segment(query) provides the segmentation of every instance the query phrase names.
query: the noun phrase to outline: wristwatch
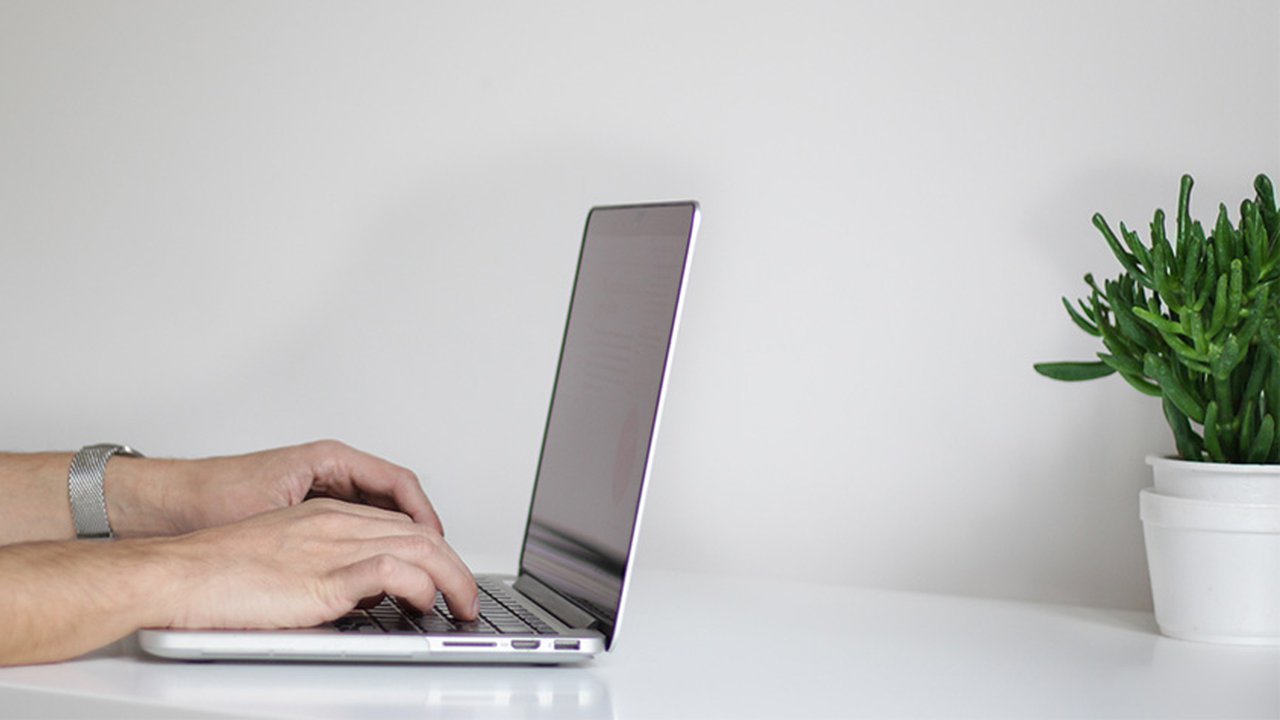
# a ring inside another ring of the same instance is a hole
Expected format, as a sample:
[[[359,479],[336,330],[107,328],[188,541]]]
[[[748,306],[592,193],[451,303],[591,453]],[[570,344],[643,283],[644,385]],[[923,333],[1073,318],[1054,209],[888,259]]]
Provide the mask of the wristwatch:
[[[118,454],[131,457],[144,457],[141,453],[127,446],[115,444],[97,444],[84,447],[76,453],[70,465],[68,485],[72,515],[77,537],[81,539],[110,539],[113,534],[108,518],[104,493],[104,477],[107,463],[111,457]]]

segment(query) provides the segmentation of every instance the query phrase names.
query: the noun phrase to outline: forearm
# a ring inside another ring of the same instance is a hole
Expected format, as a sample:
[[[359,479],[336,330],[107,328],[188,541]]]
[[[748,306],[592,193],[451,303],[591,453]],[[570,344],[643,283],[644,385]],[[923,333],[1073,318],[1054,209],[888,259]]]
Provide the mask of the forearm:
[[[0,453],[0,545],[13,543],[71,539],[75,537],[68,491],[68,475],[72,452],[26,454]],[[131,458],[116,456],[108,462],[104,480],[104,492],[109,520],[116,535],[122,538],[169,534],[182,530],[173,525],[167,505],[173,489],[184,475],[185,464],[181,461]]]
[[[17,542],[69,539],[75,536],[70,510],[67,477],[72,453],[50,453],[18,454],[0,453],[0,545]]]
[[[133,540],[110,543],[80,541],[27,543],[0,547],[0,665],[51,662],[71,658],[124,637],[141,627],[166,624],[170,621],[164,614],[174,604],[168,597],[180,583],[173,582],[175,566],[164,550],[165,540]]]

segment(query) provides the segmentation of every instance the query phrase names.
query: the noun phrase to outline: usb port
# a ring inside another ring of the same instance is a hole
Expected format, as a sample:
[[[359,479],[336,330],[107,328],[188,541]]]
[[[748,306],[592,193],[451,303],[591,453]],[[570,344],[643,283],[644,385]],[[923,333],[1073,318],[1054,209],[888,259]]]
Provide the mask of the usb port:
[[[553,647],[557,650],[580,650],[580,641],[576,640],[556,640]]]
[[[537,649],[540,645],[540,640],[512,640],[511,645],[513,649],[519,649],[530,650]]]

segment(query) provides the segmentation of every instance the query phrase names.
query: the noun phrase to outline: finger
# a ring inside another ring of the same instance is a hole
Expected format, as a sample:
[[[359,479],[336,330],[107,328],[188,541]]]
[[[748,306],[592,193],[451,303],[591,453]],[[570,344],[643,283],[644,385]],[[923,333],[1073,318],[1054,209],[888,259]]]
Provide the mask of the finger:
[[[345,601],[353,605],[360,600],[374,595],[391,594],[405,599],[418,608],[430,608],[434,602],[436,587],[430,575],[419,566],[390,554],[378,554],[338,569],[330,574],[328,579],[336,585],[336,594]]]
[[[381,495],[359,492],[359,498],[355,501],[369,506],[387,510],[394,511],[402,515],[411,522],[417,522],[413,518],[406,514],[400,509],[400,505],[392,498],[383,497]],[[426,525],[437,532],[441,532],[442,528],[435,525]],[[316,495],[316,497],[327,497],[322,495]]]
[[[318,451],[325,455],[314,467],[326,469],[316,479],[324,491],[336,496],[352,499],[376,497],[405,513],[417,522],[428,526],[443,534],[443,525],[413,471],[337,442],[317,444]]]
[[[306,514],[313,514],[338,513],[365,519],[390,521],[408,524],[413,524],[413,519],[401,512],[324,496],[312,496],[302,503],[299,512]]]
[[[417,522],[432,528],[443,536],[445,531],[442,521],[425,493],[417,476],[412,471],[404,470],[408,475],[405,481],[395,482],[391,488],[391,493],[394,498],[396,506],[405,511]]]
[[[391,536],[365,539],[360,554],[371,556],[387,554],[416,565],[429,574],[438,590],[442,593],[448,606],[455,616],[465,620],[475,619],[478,611],[478,590],[473,575],[453,550],[437,533],[433,538],[429,529],[413,526],[420,529],[417,534],[398,534]]]
[[[304,533],[334,549],[334,558],[357,557],[361,558],[384,552],[385,548],[378,544],[399,542],[409,545],[416,545],[418,551],[427,554],[436,552],[435,544],[444,544],[443,539],[435,531],[415,523],[405,515],[354,505],[350,503],[340,503],[351,508],[362,508],[358,510],[335,508],[311,513],[302,519]],[[413,560],[409,554],[404,559]],[[361,513],[381,513],[379,515]],[[428,536],[434,536],[434,541]]]
[[[441,538],[440,548],[443,552],[447,553],[452,562],[465,573],[466,577],[474,584],[474,574],[469,567],[449,544]]]

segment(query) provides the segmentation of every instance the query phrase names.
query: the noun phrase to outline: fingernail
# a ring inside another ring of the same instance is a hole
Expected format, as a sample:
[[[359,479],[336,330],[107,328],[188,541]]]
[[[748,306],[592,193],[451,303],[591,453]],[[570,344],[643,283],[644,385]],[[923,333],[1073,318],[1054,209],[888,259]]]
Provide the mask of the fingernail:
[[[472,608],[472,615],[478,618],[480,613],[480,601],[478,595],[473,601]]]

